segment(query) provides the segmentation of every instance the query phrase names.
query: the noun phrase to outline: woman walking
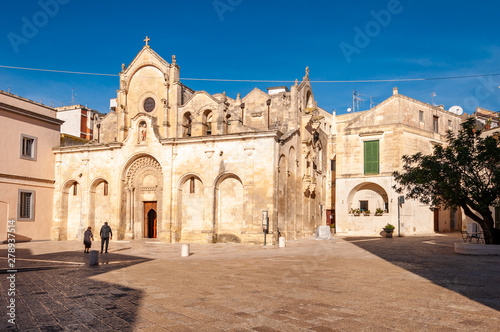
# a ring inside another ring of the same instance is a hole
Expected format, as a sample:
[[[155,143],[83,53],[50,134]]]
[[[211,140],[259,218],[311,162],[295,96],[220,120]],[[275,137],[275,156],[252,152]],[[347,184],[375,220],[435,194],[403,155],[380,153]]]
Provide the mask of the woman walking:
[[[84,242],[85,248],[84,253],[89,253],[89,250],[91,246],[92,241],[94,240],[93,236],[90,225],[87,230],[84,233]]]

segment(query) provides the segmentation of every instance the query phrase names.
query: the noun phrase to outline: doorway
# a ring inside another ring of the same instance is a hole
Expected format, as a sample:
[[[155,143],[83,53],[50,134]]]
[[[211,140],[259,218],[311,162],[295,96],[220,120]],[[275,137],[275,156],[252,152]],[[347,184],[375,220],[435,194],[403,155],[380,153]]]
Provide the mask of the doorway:
[[[434,230],[435,232],[439,232],[439,209],[435,208],[434,211]]]
[[[157,238],[157,202],[144,202],[144,237],[147,238]]]

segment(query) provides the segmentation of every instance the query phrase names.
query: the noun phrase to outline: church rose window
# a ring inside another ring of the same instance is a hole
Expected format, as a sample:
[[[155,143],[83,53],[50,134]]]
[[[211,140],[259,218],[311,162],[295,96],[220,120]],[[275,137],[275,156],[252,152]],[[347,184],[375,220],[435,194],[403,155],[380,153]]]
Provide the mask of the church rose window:
[[[144,101],[144,109],[146,112],[150,112],[154,110],[155,106],[155,100],[153,98],[149,97]]]

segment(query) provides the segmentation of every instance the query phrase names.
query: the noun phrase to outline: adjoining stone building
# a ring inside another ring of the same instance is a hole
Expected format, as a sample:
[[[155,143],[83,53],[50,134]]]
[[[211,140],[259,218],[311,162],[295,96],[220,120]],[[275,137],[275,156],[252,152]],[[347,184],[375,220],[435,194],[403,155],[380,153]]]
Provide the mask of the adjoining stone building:
[[[393,188],[395,184],[392,172],[402,169],[402,156],[418,153],[432,154],[434,144],[445,144],[447,130],[458,132],[461,121],[461,117],[440,107],[436,107],[402,95],[394,87],[393,96],[367,111],[336,116],[336,134],[332,139],[335,151],[332,156],[335,166],[335,203],[331,208],[335,210],[337,234],[352,235],[375,236],[382,233],[382,229],[388,222],[396,226],[396,234],[400,229],[401,235],[425,234],[439,231],[462,230],[462,214],[455,210],[430,210],[428,206],[409,199],[398,209],[398,195]],[[353,209],[370,210],[370,216],[354,213]],[[376,209],[384,211],[381,216],[375,215]],[[401,217],[398,228],[398,213]]]
[[[99,126],[99,139],[84,145],[55,148],[56,176],[52,238],[56,240],[79,238],[87,226],[98,228],[107,220],[119,239],[156,238],[168,242],[226,242],[263,243],[262,212],[268,211],[271,240],[276,241],[277,229],[289,239],[312,235],[318,225],[326,223],[326,203],[331,200],[330,171],[328,159],[329,137],[334,129],[333,116],[316,105],[309,80],[308,69],[301,83],[297,82],[290,88],[272,88],[266,93],[256,88],[243,98],[192,90],[180,81],[180,69],[174,55],[170,64],[151,49],[146,40],[146,45],[128,66],[123,65],[120,74],[120,88],[117,92],[116,109],[94,123]]]
[[[42,104],[0,90],[0,144],[1,150],[0,157],[0,238],[2,242],[7,239],[7,226],[8,220],[13,220],[16,241],[47,240],[51,239],[52,213],[55,180],[54,175],[55,159],[51,149],[59,144],[60,127],[63,121],[57,119],[55,110]]]

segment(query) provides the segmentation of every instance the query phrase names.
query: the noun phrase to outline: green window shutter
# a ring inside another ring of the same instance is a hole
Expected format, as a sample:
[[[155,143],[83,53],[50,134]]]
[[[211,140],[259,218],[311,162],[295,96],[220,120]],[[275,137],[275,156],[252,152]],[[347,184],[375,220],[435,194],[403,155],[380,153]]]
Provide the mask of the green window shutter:
[[[379,174],[379,141],[368,141],[364,143],[364,158],[365,174]]]

